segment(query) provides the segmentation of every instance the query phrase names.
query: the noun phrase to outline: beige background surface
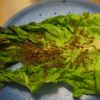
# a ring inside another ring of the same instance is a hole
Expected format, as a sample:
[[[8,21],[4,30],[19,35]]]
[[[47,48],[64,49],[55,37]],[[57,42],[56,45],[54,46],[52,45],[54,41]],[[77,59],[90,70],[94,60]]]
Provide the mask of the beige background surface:
[[[34,4],[34,5],[40,1],[43,1],[41,0],[0,0],[0,26],[4,24],[9,18],[22,9],[32,4]],[[88,0],[91,2],[95,3],[100,4],[100,0]]]

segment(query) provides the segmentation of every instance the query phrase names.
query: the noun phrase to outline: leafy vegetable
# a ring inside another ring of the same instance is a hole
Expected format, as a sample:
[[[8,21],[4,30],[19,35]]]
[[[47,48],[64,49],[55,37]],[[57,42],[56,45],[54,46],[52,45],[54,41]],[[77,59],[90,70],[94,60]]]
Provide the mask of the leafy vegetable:
[[[97,15],[86,13],[81,14],[83,15],[68,14],[70,15],[61,16],[57,16],[52,18],[46,19],[46,20],[39,23],[30,23],[25,25],[17,26],[10,26],[6,28],[1,28],[0,31],[0,87],[4,86],[8,83],[16,83],[21,85],[27,88],[32,92],[37,91],[40,87],[41,86],[46,83],[55,83],[62,82],[68,85],[72,88],[73,96],[75,97],[79,97],[83,94],[96,94],[100,93],[100,67],[99,69],[100,61],[100,16],[98,13]],[[13,71],[10,67],[16,63],[17,63],[20,62],[23,64],[23,67],[19,69]]]

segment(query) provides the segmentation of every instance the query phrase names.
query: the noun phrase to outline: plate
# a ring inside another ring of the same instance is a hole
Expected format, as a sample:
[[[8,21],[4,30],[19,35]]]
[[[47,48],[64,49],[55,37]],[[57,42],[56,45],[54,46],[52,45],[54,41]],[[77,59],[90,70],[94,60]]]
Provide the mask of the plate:
[[[21,11],[7,21],[4,25],[4,26],[13,25],[11,24],[15,25],[19,25],[31,22],[32,21],[39,22],[49,17],[57,16],[58,15],[62,15],[70,13],[78,13],[87,12],[96,13],[100,13],[100,5],[96,5],[86,1],[87,0],[50,0],[52,1],[48,0],[50,1],[46,0],[49,2],[44,3],[46,2],[37,5],[35,6],[31,6]]]
[[[77,14],[85,12],[83,11],[87,12],[96,13],[100,13],[100,6],[98,5],[93,4],[83,0],[51,0],[51,1],[44,3],[39,4],[35,6],[31,6],[23,10],[17,14],[7,21],[4,25],[4,27],[7,27],[9,25],[20,25],[28,23],[33,21],[38,22],[39,22],[47,18],[59,15],[64,15],[70,13],[77,13]],[[15,84],[10,84],[1,89],[0,90],[0,100],[77,100],[75,99],[74,99],[70,90],[70,89],[63,84],[59,83],[60,84],[49,84],[41,87],[38,92],[32,94],[25,88],[19,85]],[[98,95],[85,95],[81,97],[80,100],[100,100],[100,96]],[[11,67],[13,68],[11,69],[16,70],[16,68],[20,68],[21,66],[21,64],[20,63]]]

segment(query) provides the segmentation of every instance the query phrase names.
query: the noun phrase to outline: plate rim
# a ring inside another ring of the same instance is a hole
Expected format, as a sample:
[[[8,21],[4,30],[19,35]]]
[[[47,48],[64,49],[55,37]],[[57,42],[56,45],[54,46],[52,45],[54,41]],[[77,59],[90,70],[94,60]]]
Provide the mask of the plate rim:
[[[100,5],[96,4],[93,3],[86,0],[57,0],[53,1],[48,1],[42,2],[44,1],[37,3],[38,4],[28,6],[19,11],[8,19],[3,25],[3,27],[6,27],[10,25],[10,23],[15,22],[13,21],[22,15],[26,12],[31,9],[35,9],[39,7],[42,7],[43,5],[47,5],[47,4],[59,2],[59,3],[62,2],[72,2],[76,3],[74,2],[78,3],[77,2],[81,4],[86,4],[86,6],[90,6],[96,8],[100,13],[99,8],[100,10]]]

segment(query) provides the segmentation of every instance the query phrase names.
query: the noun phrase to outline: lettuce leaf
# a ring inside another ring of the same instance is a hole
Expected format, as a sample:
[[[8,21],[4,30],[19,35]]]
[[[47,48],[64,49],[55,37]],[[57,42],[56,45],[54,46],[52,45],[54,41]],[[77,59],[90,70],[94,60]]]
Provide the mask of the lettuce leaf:
[[[21,85],[25,87],[30,90],[30,92],[38,91],[39,88],[44,84],[53,83],[57,83],[61,82],[69,86],[70,87],[74,97],[79,97],[84,94],[99,94],[100,92],[100,67],[99,69],[100,61],[100,14],[96,14],[84,13],[80,15],[71,14],[63,16],[58,16],[51,18],[49,18],[39,23],[37,23],[33,22],[25,25],[17,26],[10,26],[6,28],[3,28],[0,32],[0,87],[4,86],[8,83],[16,83]],[[10,66],[17,62],[21,62],[23,65],[23,67],[19,69],[15,70],[11,70]]]

